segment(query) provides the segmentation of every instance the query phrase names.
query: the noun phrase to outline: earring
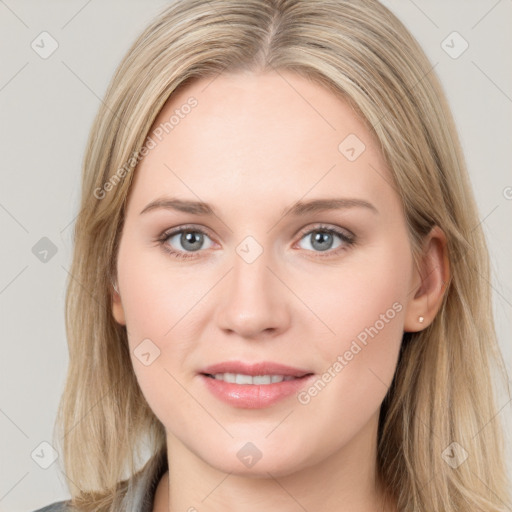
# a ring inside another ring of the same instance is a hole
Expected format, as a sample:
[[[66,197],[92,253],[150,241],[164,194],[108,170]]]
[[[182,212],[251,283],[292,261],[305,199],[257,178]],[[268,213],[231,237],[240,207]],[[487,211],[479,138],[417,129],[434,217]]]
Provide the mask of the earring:
[[[424,322],[424,318],[423,316],[419,316],[418,319],[419,323],[423,323]]]
[[[117,288],[116,284],[112,281],[111,280],[112,284],[112,285],[116,293],[119,294],[118,288]]]

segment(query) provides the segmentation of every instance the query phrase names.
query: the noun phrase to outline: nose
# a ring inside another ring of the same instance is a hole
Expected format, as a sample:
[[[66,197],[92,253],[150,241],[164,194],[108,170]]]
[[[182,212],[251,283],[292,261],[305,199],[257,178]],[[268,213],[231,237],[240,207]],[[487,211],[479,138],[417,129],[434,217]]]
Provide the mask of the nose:
[[[255,261],[249,262],[238,254],[234,255],[232,269],[224,280],[216,310],[216,320],[218,327],[228,333],[235,333],[244,338],[257,340],[275,336],[287,329],[290,324],[290,292],[282,282],[283,276],[279,276],[280,272],[278,267],[270,256],[270,251],[264,251]]]

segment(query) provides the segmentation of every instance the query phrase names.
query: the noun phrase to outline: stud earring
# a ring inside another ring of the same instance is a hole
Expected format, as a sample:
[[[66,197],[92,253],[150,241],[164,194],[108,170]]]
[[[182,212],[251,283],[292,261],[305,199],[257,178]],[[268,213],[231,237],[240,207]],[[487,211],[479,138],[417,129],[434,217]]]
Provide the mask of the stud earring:
[[[118,289],[116,285],[112,280],[112,285],[116,293],[119,294],[119,293]]]
[[[423,323],[424,322],[424,318],[423,316],[419,316],[418,319],[419,323]]]

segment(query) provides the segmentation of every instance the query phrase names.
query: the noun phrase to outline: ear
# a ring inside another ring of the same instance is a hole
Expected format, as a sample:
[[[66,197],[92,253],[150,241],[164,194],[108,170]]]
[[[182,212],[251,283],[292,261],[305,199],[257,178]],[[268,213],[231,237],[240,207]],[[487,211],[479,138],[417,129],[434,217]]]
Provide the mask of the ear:
[[[422,253],[419,257],[419,261],[413,277],[413,286],[410,293],[410,299],[407,305],[404,328],[404,332],[417,332],[430,325],[441,306],[446,288],[450,278],[450,272],[446,237],[444,233],[438,226],[434,226],[425,240]],[[424,321],[419,322],[422,316]]]
[[[122,325],[126,325],[125,317],[120,295],[116,288],[118,289],[118,285],[112,285],[113,290],[112,293],[112,312],[113,316],[117,323]]]

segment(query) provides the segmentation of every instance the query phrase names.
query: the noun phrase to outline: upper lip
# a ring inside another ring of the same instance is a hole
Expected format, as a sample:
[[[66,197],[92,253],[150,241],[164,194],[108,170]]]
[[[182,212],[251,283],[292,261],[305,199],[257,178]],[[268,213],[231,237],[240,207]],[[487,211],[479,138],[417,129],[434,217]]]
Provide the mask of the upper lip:
[[[199,373],[212,375],[226,373],[231,373],[248,375],[252,376],[273,375],[291,376],[299,378],[312,373],[312,372],[300,368],[296,368],[281,364],[267,361],[265,361],[254,363],[247,363],[239,361],[227,361],[208,366],[200,370]]]

